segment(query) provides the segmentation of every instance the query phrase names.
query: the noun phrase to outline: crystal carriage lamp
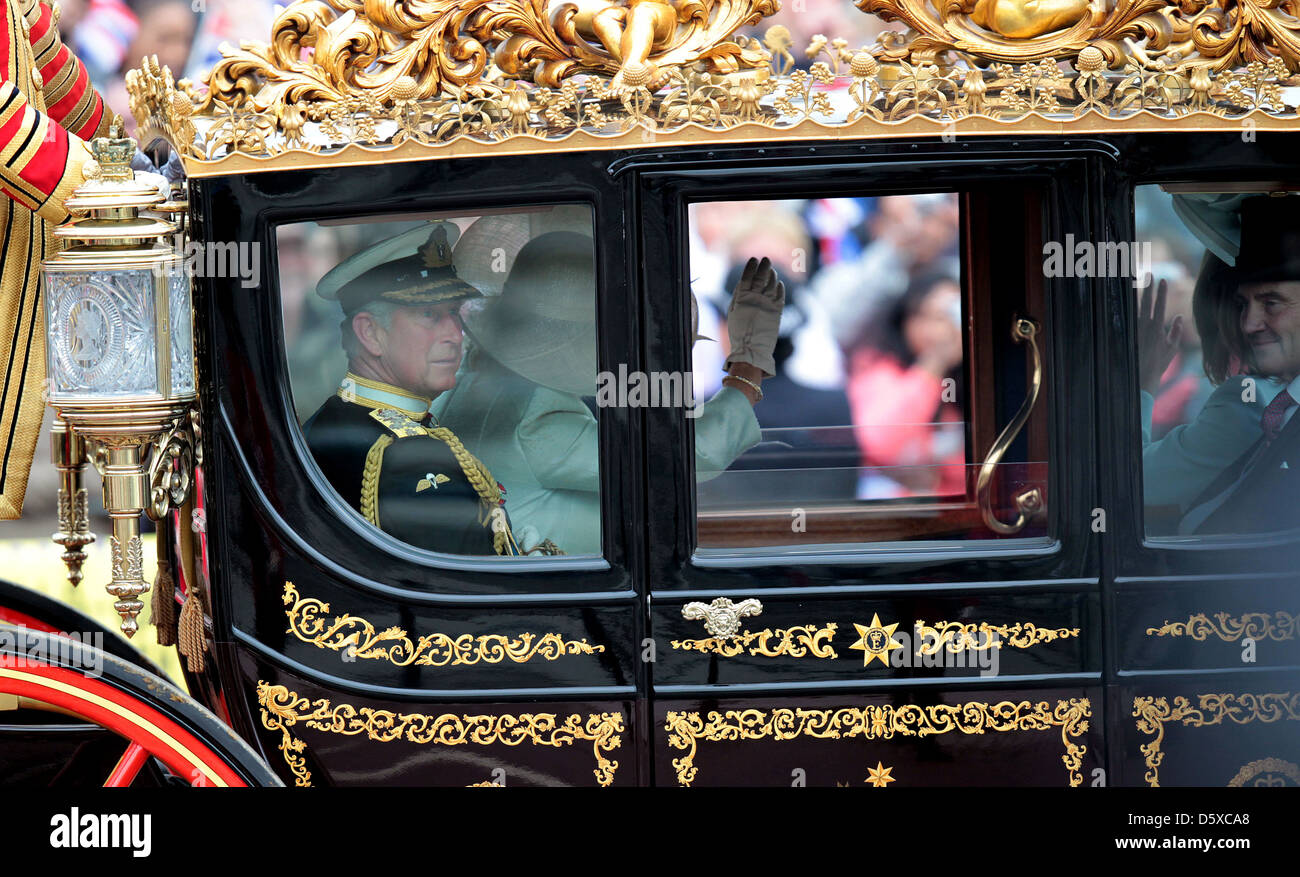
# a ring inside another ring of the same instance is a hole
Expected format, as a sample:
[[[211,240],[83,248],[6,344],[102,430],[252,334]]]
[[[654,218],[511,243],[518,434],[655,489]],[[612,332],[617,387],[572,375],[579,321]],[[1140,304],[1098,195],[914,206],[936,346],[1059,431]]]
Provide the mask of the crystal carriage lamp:
[[[63,250],[44,263],[49,402],[56,412],[53,455],[61,475],[59,537],[74,585],[80,578],[81,546],[93,539],[86,526],[85,493],[80,487],[80,470],[89,458],[103,478],[104,505],[112,521],[112,579],[109,586],[126,635],[135,634],[144,591],[139,515],[146,511],[157,521],[189,498],[193,455],[188,413],[195,394],[190,282],[172,241],[175,224],[142,214],[165,200],[153,186],[136,179],[130,164],[136,145],[115,126],[110,136],[91,141],[95,161],[87,164],[85,181],[66,203],[74,218],[53,233],[65,244]]]

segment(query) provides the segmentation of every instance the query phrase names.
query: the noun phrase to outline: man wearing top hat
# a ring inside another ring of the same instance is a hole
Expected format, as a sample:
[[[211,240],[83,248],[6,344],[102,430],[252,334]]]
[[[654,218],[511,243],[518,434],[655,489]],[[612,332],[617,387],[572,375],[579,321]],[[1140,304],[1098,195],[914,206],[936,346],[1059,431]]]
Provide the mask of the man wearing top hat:
[[[1241,245],[1234,265],[1235,298],[1228,298],[1240,329],[1240,360],[1251,365],[1251,375],[1272,388],[1260,387],[1261,395],[1272,389],[1278,390],[1259,416],[1260,436],[1244,452],[1232,457],[1225,453],[1222,470],[1190,504],[1178,527],[1180,534],[1255,533],[1300,527],[1300,420],[1295,417],[1300,396],[1300,198],[1263,196],[1246,199],[1241,206]]]
[[[505,513],[505,490],[451,431],[430,420],[428,410],[432,399],[453,386],[461,358],[462,332],[460,308],[481,292],[458,277],[450,255],[455,226],[435,222],[385,240],[342,262],[320,281],[318,293],[339,301],[345,316],[341,326],[343,346],[350,364],[337,392],[304,425],[307,442],[318,464],[339,494],[374,525],[406,543],[434,551],[466,555],[519,553]]]

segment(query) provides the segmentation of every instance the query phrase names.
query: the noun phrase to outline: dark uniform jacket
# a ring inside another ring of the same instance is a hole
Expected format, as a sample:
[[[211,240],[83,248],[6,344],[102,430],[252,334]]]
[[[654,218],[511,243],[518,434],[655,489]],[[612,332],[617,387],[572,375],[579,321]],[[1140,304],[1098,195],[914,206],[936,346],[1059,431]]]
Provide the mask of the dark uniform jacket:
[[[449,430],[424,425],[397,410],[348,401],[335,394],[305,424],[306,440],[319,466],[339,494],[373,524],[402,541],[429,550],[461,555],[510,554],[517,553],[504,509],[504,490]]]
[[[1264,446],[1262,438],[1232,464],[1205,490],[1192,507],[1213,499],[1235,484],[1233,491],[1196,529],[1196,533],[1252,534],[1282,531],[1300,527],[1300,414],[1296,414],[1286,425],[1272,444]]]

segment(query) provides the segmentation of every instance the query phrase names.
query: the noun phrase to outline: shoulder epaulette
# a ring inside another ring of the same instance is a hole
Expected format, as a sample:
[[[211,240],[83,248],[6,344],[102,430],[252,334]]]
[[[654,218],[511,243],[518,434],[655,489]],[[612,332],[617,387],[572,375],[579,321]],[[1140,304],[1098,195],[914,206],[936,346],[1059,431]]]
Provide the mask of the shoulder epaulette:
[[[426,435],[428,430],[407,416],[393,409],[385,408],[376,408],[369,412],[370,416],[398,437],[401,438]]]

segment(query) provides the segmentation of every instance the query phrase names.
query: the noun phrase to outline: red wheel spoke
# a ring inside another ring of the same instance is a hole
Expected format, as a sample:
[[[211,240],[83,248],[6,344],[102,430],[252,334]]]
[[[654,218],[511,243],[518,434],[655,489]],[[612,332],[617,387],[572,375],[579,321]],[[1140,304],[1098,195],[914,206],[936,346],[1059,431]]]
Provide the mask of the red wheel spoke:
[[[128,747],[105,782],[103,787],[123,787],[131,784],[149,757],[149,752],[138,743],[132,742]]]

